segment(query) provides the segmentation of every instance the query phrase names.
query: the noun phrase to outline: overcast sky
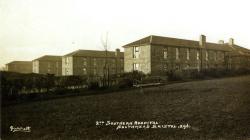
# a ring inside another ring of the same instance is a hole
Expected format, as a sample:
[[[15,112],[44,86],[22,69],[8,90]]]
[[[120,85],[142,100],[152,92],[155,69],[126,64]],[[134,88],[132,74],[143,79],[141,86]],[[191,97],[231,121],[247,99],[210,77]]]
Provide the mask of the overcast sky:
[[[57,55],[64,55],[78,49],[89,49],[102,50],[101,39],[108,31],[108,37],[110,50],[113,50],[133,41],[149,35],[156,35],[195,40],[199,39],[200,34],[206,35],[209,42],[217,42],[224,39],[226,43],[230,37],[234,38],[236,44],[250,49],[250,21],[249,16],[250,10],[248,0],[167,0],[75,0],[0,0],[0,67],[9,62],[15,60],[31,60],[46,54]]]

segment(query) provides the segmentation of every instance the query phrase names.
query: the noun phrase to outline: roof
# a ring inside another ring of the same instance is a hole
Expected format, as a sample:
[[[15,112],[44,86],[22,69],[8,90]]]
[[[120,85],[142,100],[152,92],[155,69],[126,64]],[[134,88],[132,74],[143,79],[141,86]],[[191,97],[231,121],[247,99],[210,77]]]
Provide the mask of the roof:
[[[234,51],[233,51],[229,54],[232,56],[249,56],[250,58],[250,50],[240,46],[236,45],[232,46],[232,47]]]
[[[199,48],[199,41],[189,40],[175,38],[165,37],[152,35],[147,37],[146,37],[133,42],[125,45],[123,47],[125,48],[133,46],[142,45],[162,45],[175,46],[186,47],[195,48]],[[232,51],[232,48],[228,47],[228,45],[226,44],[218,44],[214,43],[206,42],[206,48],[209,49],[219,50]]]
[[[81,56],[94,57],[92,56],[97,57],[106,57],[106,51],[90,50],[77,50],[75,51],[70,53],[63,56]],[[116,54],[116,52],[114,51],[107,51],[107,57],[117,57]],[[118,52],[118,57],[122,57],[124,56],[124,52],[120,52],[119,54]]]
[[[62,56],[49,55],[45,55],[43,56],[38,58],[33,60],[33,61],[38,60],[42,60],[49,61],[47,60],[52,61],[61,61]]]
[[[30,61],[12,61],[6,64],[7,65],[16,63],[14,64],[24,64],[24,63],[28,64],[32,64],[32,62]]]

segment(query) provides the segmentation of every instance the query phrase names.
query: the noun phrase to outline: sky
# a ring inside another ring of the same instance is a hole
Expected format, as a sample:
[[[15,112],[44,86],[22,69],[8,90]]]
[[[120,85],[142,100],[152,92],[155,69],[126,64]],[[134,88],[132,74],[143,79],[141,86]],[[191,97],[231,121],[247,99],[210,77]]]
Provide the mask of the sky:
[[[246,0],[104,0],[11,0],[0,0],[0,67],[4,67],[6,63],[16,60],[26,60],[30,61],[43,55],[63,55],[79,49],[84,49],[103,50],[102,40],[108,37],[108,42],[109,50],[115,50],[117,47],[123,50],[121,46],[144,37],[151,35],[156,35],[193,40],[199,40],[199,36],[202,34],[206,35],[208,42],[217,42],[221,40],[228,42],[229,38],[234,38],[236,44],[250,49],[250,31],[249,27],[250,23],[249,12],[250,14],[249,2]]]

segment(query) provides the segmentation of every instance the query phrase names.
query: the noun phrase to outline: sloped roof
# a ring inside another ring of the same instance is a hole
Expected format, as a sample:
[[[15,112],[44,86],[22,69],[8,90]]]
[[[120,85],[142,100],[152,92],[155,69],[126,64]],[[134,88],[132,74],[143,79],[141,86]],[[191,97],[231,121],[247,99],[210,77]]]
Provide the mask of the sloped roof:
[[[45,60],[50,61],[61,61],[62,57],[62,56],[49,55],[45,55],[43,56],[38,58],[33,60],[33,61],[36,60],[44,60],[47,61]]]
[[[31,64],[33,62],[29,61],[12,61],[8,63],[5,65],[14,64]]]
[[[147,37],[146,37],[133,42],[125,45],[123,47],[125,48],[133,46],[142,45],[150,45],[148,44],[155,45],[162,45],[175,46],[186,47],[195,48],[199,48],[199,41],[189,40],[175,38],[165,37],[152,35]],[[221,44],[211,43],[207,42],[206,44],[206,48],[208,49],[219,50],[231,51],[233,49],[227,46],[229,45],[224,44]]]
[[[94,57],[92,56],[97,57],[106,57],[106,53],[105,51],[91,50],[77,50],[75,51],[70,53],[63,56],[79,56]],[[116,52],[112,51],[107,51],[107,57],[117,57],[116,54]],[[118,57],[123,57],[124,53],[123,52],[119,52],[121,53],[118,53]]]
[[[234,56],[249,56],[250,58],[250,50],[240,46],[236,45],[234,45],[233,47],[232,45],[233,51],[229,53],[231,54],[229,55]]]

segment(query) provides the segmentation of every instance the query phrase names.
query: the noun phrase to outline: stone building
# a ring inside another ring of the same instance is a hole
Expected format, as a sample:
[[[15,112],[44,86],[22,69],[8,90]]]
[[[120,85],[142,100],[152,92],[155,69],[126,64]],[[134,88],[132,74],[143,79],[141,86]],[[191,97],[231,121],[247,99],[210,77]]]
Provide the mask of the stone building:
[[[32,62],[30,61],[13,61],[11,62],[6,64],[6,70],[9,71],[13,72],[26,73],[32,73]]]
[[[119,74],[123,73],[124,65],[124,54],[122,51],[121,53],[119,49],[116,49],[116,51],[107,51],[85,50],[78,50],[68,54],[64,55],[62,59],[62,75],[78,75],[97,76],[104,76],[104,73],[111,75],[114,74]],[[105,66],[106,63],[106,68]]]
[[[33,73],[46,74],[55,74],[53,75],[58,76],[62,75],[62,58],[61,56],[45,55],[43,56],[38,58],[32,61]]]
[[[232,47],[234,51],[230,52],[227,57],[227,60],[228,68],[236,70],[241,69],[246,69],[250,70],[250,50],[247,49],[239,46],[237,45],[235,45]]]
[[[233,39],[229,39],[229,43],[224,43],[224,41],[219,41],[219,43],[212,43],[206,42],[206,36],[201,35],[199,41],[188,40],[180,39],[165,37],[151,35],[142,39],[133,42],[123,46],[124,48],[124,60],[125,62],[124,67],[124,71],[128,72],[136,70],[141,71],[146,74],[157,75],[165,75],[167,72],[175,70],[195,70],[199,71],[205,69],[223,69],[228,68],[228,57],[229,53],[234,51],[237,47],[234,43]],[[234,62],[238,60],[233,59]]]

